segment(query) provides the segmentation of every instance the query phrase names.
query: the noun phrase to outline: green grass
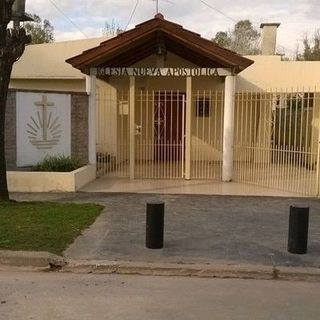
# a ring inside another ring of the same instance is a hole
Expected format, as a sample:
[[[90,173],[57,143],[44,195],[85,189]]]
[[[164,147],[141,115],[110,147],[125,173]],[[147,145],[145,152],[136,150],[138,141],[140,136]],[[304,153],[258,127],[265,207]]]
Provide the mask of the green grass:
[[[102,211],[103,207],[95,204],[73,204],[51,203],[44,202],[16,203],[12,202],[10,203],[0,203],[0,250],[46,251],[57,254],[61,254],[74,239],[81,234],[81,232],[92,224]]]

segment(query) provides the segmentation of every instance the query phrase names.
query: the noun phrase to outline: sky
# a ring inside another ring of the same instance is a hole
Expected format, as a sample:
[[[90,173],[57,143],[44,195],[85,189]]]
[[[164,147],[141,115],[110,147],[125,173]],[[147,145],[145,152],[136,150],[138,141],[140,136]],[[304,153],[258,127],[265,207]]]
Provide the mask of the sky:
[[[312,35],[320,26],[320,0],[288,0],[284,1],[274,0],[203,0],[214,9],[210,8],[199,0],[159,0],[160,11],[167,19],[183,25],[186,28],[196,32],[209,39],[213,38],[216,32],[230,30],[238,20],[250,19],[258,29],[262,22],[281,22],[278,32],[278,49],[286,51],[287,55],[293,54],[305,34]],[[105,24],[114,21],[123,29],[129,24],[128,29],[132,28],[137,24],[150,19],[156,14],[156,4],[154,0],[140,0],[130,23],[129,19],[137,0],[26,0],[26,12],[34,13],[45,19],[49,20],[54,25],[56,41],[79,39],[87,37],[100,37]]]

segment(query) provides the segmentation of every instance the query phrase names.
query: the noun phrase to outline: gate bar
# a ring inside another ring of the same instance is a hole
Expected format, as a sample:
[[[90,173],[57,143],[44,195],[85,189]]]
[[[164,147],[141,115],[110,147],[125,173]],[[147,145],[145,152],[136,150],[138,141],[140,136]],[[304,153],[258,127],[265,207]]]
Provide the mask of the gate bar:
[[[96,164],[96,74],[94,70],[90,68],[90,88],[89,103],[88,124],[89,130],[88,135],[89,163],[92,164]]]
[[[136,131],[135,124],[135,77],[130,75],[129,101],[130,117],[130,124],[129,122],[130,130],[130,179],[134,179],[135,173],[135,129]]]
[[[186,80],[186,133],[186,147],[185,154],[186,152],[185,159],[186,157],[185,172],[185,179],[190,181],[191,177],[191,128],[192,122],[191,124],[192,118],[192,77],[187,77]]]

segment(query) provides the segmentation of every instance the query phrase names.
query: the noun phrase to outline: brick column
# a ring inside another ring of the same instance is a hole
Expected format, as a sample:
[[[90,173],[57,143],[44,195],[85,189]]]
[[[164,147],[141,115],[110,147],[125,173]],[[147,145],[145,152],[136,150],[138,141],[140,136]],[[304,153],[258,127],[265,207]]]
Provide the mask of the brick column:
[[[78,94],[74,93],[71,96],[71,152],[72,156],[78,158],[84,164],[88,164],[88,100],[89,100],[87,95],[83,93]]]

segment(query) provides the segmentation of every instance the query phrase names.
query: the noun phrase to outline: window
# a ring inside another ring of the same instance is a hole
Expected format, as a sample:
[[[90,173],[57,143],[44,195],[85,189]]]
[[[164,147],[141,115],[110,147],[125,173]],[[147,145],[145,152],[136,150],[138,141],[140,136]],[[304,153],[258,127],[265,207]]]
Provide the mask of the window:
[[[280,109],[289,109],[289,108],[293,110],[302,110],[302,109],[306,111],[307,109],[311,110],[313,108],[314,102],[314,93],[302,93],[298,92],[296,93],[278,93],[273,95],[273,110]]]
[[[209,98],[198,98],[196,104],[196,116],[199,117],[209,117],[210,115],[210,103]]]

